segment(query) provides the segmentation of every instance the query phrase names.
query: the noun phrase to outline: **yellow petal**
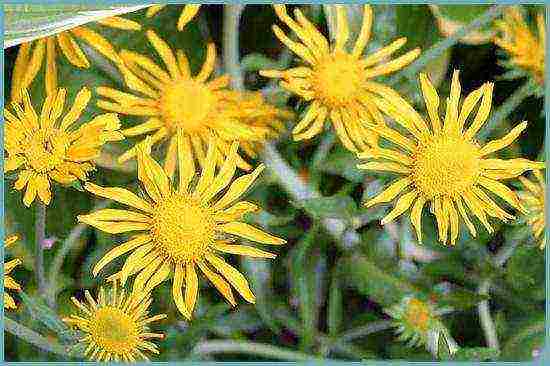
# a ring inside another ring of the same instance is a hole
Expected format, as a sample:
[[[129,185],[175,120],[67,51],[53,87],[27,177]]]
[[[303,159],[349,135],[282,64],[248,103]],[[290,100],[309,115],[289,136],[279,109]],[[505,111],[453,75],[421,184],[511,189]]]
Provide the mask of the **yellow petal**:
[[[74,40],[69,32],[61,32],[56,35],[57,41],[58,39],[58,44],[62,52],[65,56],[69,62],[75,66],[82,68],[89,68],[90,64],[87,58],[82,50]]]
[[[167,5],[152,5],[148,7],[146,13],[146,17],[149,18],[153,17],[155,15]]]
[[[46,47],[46,40],[47,39],[43,38],[35,41],[35,46],[33,50],[26,70],[23,78],[22,87],[25,88],[29,86],[35,78],[42,65],[42,63],[45,57]]]
[[[128,19],[118,16],[114,16],[112,17],[104,18],[96,21],[100,24],[109,27],[117,29],[128,30],[141,30],[141,25],[138,23]]]
[[[46,95],[53,94],[57,88],[57,77],[56,56],[56,52],[55,37],[47,37],[46,50],[46,66],[45,83]]]
[[[215,138],[211,137],[210,136],[207,153],[202,171],[196,186],[194,194],[200,197],[207,189],[213,182],[215,166],[216,166],[215,153],[217,148]]]
[[[170,181],[173,181],[173,177],[175,173],[175,170],[177,162],[177,142],[176,138],[171,138],[168,147],[163,168],[166,174]]]
[[[392,200],[401,192],[411,184],[412,184],[412,180],[410,178],[406,177],[398,180],[393,183],[387,188],[382,192],[375,197],[368,201],[366,204],[367,207],[371,207],[376,204],[388,202]]]
[[[221,242],[217,242],[212,246],[216,249],[222,252],[228,253],[259,258],[268,258],[272,259],[276,258],[276,254],[261,250],[250,246],[231,244],[226,244]]]
[[[23,82],[26,73],[28,69],[30,50],[32,42],[25,42],[20,45],[12,72],[11,98],[11,102],[16,102],[20,101],[21,97],[21,90],[25,87]]]
[[[244,214],[255,212],[259,210],[258,206],[250,202],[245,201],[241,201],[226,209],[222,211],[217,212],[214,217],[216,221],[223,222],[238,220],[243,217]]]
[[[110,188],[102,187],[89,182],[87,182],[84,188],[88,191],[96,195],[104,198],[111,199],[117,202],[139,209],[146,212],[150,213],[154,210],[151,205],[133,193],[125,189],[121,188],[114,187]]]
[[[401,196],[397,201],[392,211],[381,220],[381,224],[384,225],[392,221],[399,216],[409,209],[418,194],[415,190]]]
[[[37,191],[36,177],[32,177],[28,179],[27,188],[23,198],[23,203],[24,201],[25,206],[29,207],[36,197]]]
[[[198,296],[198,280],[196,272],[193,263],[186,263],[186,284],[185,297],[185,301],[187,308],[192,312],[195,306],[196,301]]]
[[[214,285],[227,300],[232,306],[236,306],[236,302],[233,296],[232,291],[230,286],[222,277],[210,270],[206,264],[202,261],[198,261],[197,264],[201,270],[205,275]]]
[[[527,122],[522,122],[522,123],[513,128],[507,135],[502,138],[497,140],[491,141],[481,148],[480,152],[481,156],[484,156],[502,149],[508,146],[516,140],[519,136],[527,127]]]
[[[146,33],[148,39],[151,44],[155,49],[165,64],[172,78],[176,78],[180,76],[176,59],[171,49],[166,42],[161,39],[154,31],[148,30]]]
[[[422,213],[426,200],[423,196],[419,196],[415,202],[411,210],[411,222],[416,232],[417,238],[419,243],[422,244],[422,227],[421,223]]]
[[[244,175],[235,180],[231,185],[225,194],[213,207],[214,210],[219,210],[223,209],[232,203],[237,199],[244,194],[247,189],[251,186],[265,167],[263,164],[260,164],[252,173]]]
[[[467,140],[471,140],[477,133],[481,127],[482,127],[490,113],[491,107],[492,105],[493,83],[487,83],[482,87],[484,87],[482,100],[478,111],[474,119],[474,120],[464,134],[464,136]]]
[[[193,180],[195,173],[195,165],[193,157],[191,150],[191,145],[187,136],[180,129],[177,134],[178,165],[179,183],[179,190],[183,192],[187,191],[189,183]]]
[[[81,27],[72,28],[70,32],[79,38],[83,40],[90,46],[95,49],[101,54],[107,58],[115,63],[121,63],[122,61],[117,52],[111,43],[105,38],[98,33],[94,31],[90,28],[85,26],[79,26]]]
[[[244,276],[236,269],[230,265],[226,263],[223,259],[215,255],[211,254],[207,254],[205,257],[227,280],[241,295],[244,299],[251,303],[255,304],[255,297],[251,290],[250,290],[248,282]]]
[[[173,297],[177,307],[181,314],[183,314],[189,321],[191,318],[191,312],[187,307],[184,300],[182,292],[183,283],[184,279],[184,271],[182,263],[178,263],[175,267],[175,272],[173,281],[172,292]]]
[[[161,166],[153,159],[149,156],[150,146],[148,151],[142,146],[138,150],[137,158],[138,160],[138,178],[144,186],[149,196],[156,202],[161,201],[163,197],[167,197],[170,193],[170,182]]]
[[[108,264],[115,259],[122,255],[152,241],[149,235],[139,235],[128,241],[115,247],[102,257],[98,263],[94,267],[92,272],[94,277]]]
[[[441,131],[441,123],[438,110],[439,106],[439,97],[435,88],[432,84],[425,73],[420,73],[420,79],[421,89],[423,94],[426,107],[432,123],[432,128],[435,134]]]
[[[218,226],[219,230],[220,230],[228,234],[239,236],[257,242],[266,244],[281,245],[286,243],[285,239],[278,238],[248,224],[240,222],[231,222]]]
[[[186,24],[188,24],[195,16],[198,12],[200,8],[200,4],[186,4],[178,20],[177,27],[179,31],[182,31]]]
[[[65,130],[78,120],[91,99],[91,91],[87,87],[83,87],[77,94],[73,103],[70,109],[64,117],[61,122],[60,129]]]
[[[518,210],[525,213],[525,209],[522,205],[516,193],[509,188],[503,184],[497,181],[492,180],[485,177],[479,177],[478,182],[481,186],[485,188],[501,198],[513,207]]]
[[[373,12],[371,7],[367,4],[368,5],[364,5],[363,12],[363,19],[361,29],[352,52],[352,55],[357,58],[361,56],[370,38],[373,19]]]
[[[79,222],[82,222],[108,233],[115,234],[134,231],[144,231],[150,229],[150,224],[148,223],[137,222],[101,221],[94,218],[90,215],[80,215],[77,217]]]

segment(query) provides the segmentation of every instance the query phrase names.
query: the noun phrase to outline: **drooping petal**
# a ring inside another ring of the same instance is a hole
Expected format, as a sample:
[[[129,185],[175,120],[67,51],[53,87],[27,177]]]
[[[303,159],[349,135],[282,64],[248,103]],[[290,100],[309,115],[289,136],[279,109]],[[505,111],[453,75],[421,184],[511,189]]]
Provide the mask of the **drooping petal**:
[[[94,267],[92,271],[93,276],[96,277],[99,272],[102,269],[113,260],[124,254],[133,250],[143,245],[148,243],[151,239],[149,235],[139,235],[128,241],[112,249],[100,259],[100,260]]]
[[[230,265],[226,263],[223,259],[213,254],[208,254],[204,257],[227,279],[227,280],[241,295],[244,299],[251,303],[255,304],[255,297],[251,290],[250,290],[248,282],[244,276],[236,269]]]
[[[248,224],[240,222],[231,222],[218,226],[218,229],[228,234],[235,235],[257,242],[266,244],[279,245],[285,244],[286,242],[284,239],[278,238]]]

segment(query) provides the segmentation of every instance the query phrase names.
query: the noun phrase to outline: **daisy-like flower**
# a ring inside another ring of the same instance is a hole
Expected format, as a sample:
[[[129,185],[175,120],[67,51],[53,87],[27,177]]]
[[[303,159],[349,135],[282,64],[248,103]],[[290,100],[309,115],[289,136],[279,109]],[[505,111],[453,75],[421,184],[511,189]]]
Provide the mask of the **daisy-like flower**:
[[[98,298],[94,299],[88,290],[85,290],[85,297],[88,303],[79,302],[74,296],[71,300],[79,312],[62,319],[66,323],[73,326],[83,333],[83,337],[79,339],[79,343],[85,347],[84,354],[89,360],[111,362],[132,362],[144,360],[149,360],[145,353],[150,352],[155,354],[159,353],[157,346],[149,340],[154,339],[162,339],[165,335],[150,332],[149,324],[166,318],[166,314],[160,314],[149,317],[149,307],[152,301],[149,293],[134,293],[126,294],[125,289],[119,289],[115,280],[111,287],[105,290],[102,286],[99,290]]]
[[[22,264],[21,260],[16,258],[8,262],[4,263],[4,285],[5,289],[20,291],[21,289],[20,285],[11,277],[9,275],[12,270],[18,265]],[[16,305],[14,299],[4,290],[4,309],[15,309]],[[7,248],[13,245],[18,239],[18,235],[10,235],[5,240],[4,248]]]
[[[272,29],[279,40],[304,61],[304,65],[282,71],[272,70],[263,70],[259,74],[272,78],[283,78],[279,85],[310,103],[308,108],[300,122],[292,130],[295,141],[313,138],[322,131],[326,120],[330,119],[338,136],[346,148],[354,152],[359,151],[376,144],[376,136],[365,128],[364,122],[373,121],[373,113],[377,113],[376,107],[371,100],[373,94],[381,95],[395,103],[405,102],[395,91],[372,80],[375,77],[388,74],[400,69],[412,62],[420,53],[420,49],[415,49],[391,61],[387,59],[406,43],[406,38],[401,38],[365,57],[362,55],[370,37],[373,15],[371,7],[365,4],[361,30],[353,49],[349,51],[346,45],[350,35],[344,7],[336,5],[337,17],[336,42],[331,46],[328,41],[302,13],[298,8],[294,12],[296,20],[289,16],[284,5],[274,5],[276,15],[298,36],[299,42],[291,40],[276,24]]]
[[[83,25],[42,39],[21,44],[18,53],[13,69],[12,80],[11,100],[17,102],[21,100],[22,89],[28,89],[40,70],[45,58],[45,89],[47,94],[53,93],[58,89],[56,60],[59,49],[68,61],[73,65],[80,68],[90,68],[90,62],[77,41],[83,42],[96,50],[104,56],[115,63],[120,63],[121,61],[115,49],[109,41],[88,26]],[[124,30],[141,30],[141,24],[124,18],[116,16],[99,20],[96,23],[112,28]]]
[[[92,93],[86,88],[82,88],[77,95],[73,104],[61,119],[65,105],[66,89],[60,89],[46,97],[39,116],[32,105],[28,92],[24,89],[22,103],[12,103],[11,107],[15,114],[4,108],[5,126],[5,150],[7,154],[4,168],[5,172],[19,170],[19,175],[13,186],[18,190],[26,189],[23,199],[24,203],[28,208],[37,195],[44,204],[49,204],[51,200],[50,180],[63,184],[70,184],[78,179],[86,181],[88,173],[94,169],[93,159],[98,157],[103,144],[110,141],[117,141],[125,138],[119,130],[120,123],[116,114],[102,114],[76,128],[74,126],[89,102]]]
[[[540,241],[540,248],[543,249],[546,244],[546,235],[544,235],[545,223],[545,182],[542,173],[536,169],[533,173],[536,179],[535,182],[524,177],[518,177],[525,189],[522,191],[518,192],[520,199],[526,208],[527,212],[527,222],[531,227],[535,238]]]
[[[187,24],[195,17],[198,12],[200,8],[200,4],[186,4],[183,9],[178,20],[177,27],[179,31],[182,31]],[[163,9],[166,5],[153,5],[148,8],[146,13],[146,17],[150,18],[156,15],[159,11]]]
[[[370,127],[391,144],[387,147],[372,148],[360,154],[360,158],[370,160],[357,166],[362,169],[395,173],[401,176],[381,193],[366,203],[367,207],[392,201],[401,193],[389,214],[382,221],[382,225],[390,222],[411,208],[411,220],[421,243],[421,219],[424,206],[430,203],[430,212],[436,216],[440,242],[447,243],[449,230],[451,244],[455,244],[459,233],[459,216],[463,220],[472,235],[476,236],[476,230],[469,217],[467,209],[481,222],[490,234],[494,231],[488,220],[489,216],[505,221],[514,217],[501,208],[488,193],[501,199],[520,212],[525,212],[515,192],[499,181],[517,177],[526,171],[544,168],[544,163],[530,161],[522,158],[505,160],[491,157],[491,155],[513,143],[527,126],[527,122],[522,122],[503,137],[480,146],[475,136],[487,120],[491,109],[493,83],[486,83],[465,98],[460,109],[461,88],[456,70],[452,78],[451,90],[446,106],[446,111],[443,121],[439,117],[439,95],[425,74],[420,74],[420,83],[432,127],[409,105],[392,105],[382,99],[376,100],[377,105],[411,135],[406,136],[387,125],[375,124]],[[480,100],[479,109],[471,119],[472,112]]]
[[[534,34],[530,28],[526,23],[518,7],[514,6],[508,8],[503,19],[496,22],[496,26],[500,31],[500,36],[495,39],[495,43],[509,54],[511,64],[524,70],[530,73],[533,77],[540,85],[544,85],[545,69],[545,22],[543,14],[538,14],[536,19],[538,35]]]
[[[168,141],[167,153],[164,163],[169,176],[173,176],[177,158],[176,150],[178,130],[183,133],[187,144],[191,144],[194,157],[204,166],[207,146],[210,136],[216,136],[218,149],[216,158],[220,163],[230,150],[231,142],[235,140],[256,142],[263,141],[268,132],[266,128],[247,125],[238,119],[244,114],[238,107],[238,94],[227,89],[230,77],[224,76],[208,81],[214,69],[216,53],[214,44],[210,43],[207,47],[206,60],[197,76],[192,76],[185,54],[180,49],[175,53],[155,32],[149,30],[146,34],[151,44],[160,56],[166,67],[166,71],[148,57],[128,50],[122,50],[120,56],[125,61],[121,71],[125,76],[129,88],[142,94],[134,95],[107,87],[97,87],[97,94],[108,99],[99,100],[97,104],[100,108],[128,115],[147,117],[146,122],[122,131],[127,136],[134,136],[152,134],[152,142]],[[118,158],[121,163],[135,157],[137,148],[133,147]],[[241,158],[238,158],[238,167],[249,170],[251,166]]]
[[[261,165],[252,172],[232,181],[236,169],[237,143],[232,144],[230,153],[215,175],[215,145],[213,141],[209,146],[205,165],[195,185],[195,168],[190,149],[182,133],[178,133],[177,143],[179,184],[177,189],[173,188],[172,182],[160,165],[149,156],[150,139],[137,146],[138,178],[143,185],[147,197],[142,198],[122,188],[104,188],[91,183],[86,184],[86,189],[98,196],[111,199],[129,206],[133,210],[106,209],[78,217],[79,220],[108,233],[136,232],[132,239],[112,249],[93,268],[94,276],[115,258],[131,252],[120,271],[110,278],[120,278],[124,284],[128,277],[137,274],[133,283],[134,292],[148,292],[167,279],[173,272],[172,293],[178,310],[190,320],[198,294],[198,279],[196,267],[205,275],[232,305],[236,304],[230,284],[249,302],[254,304],[255,298],[245,277],[221,257],[219,253],[226,253],[265,258],[275,258],[274,254],[250,246],[234,244],[234,240],[239,237],[265,244],[282,245],[285,241],[241,221],[243,215],[259,210],[255,204],[245,201],[235,202],[253,183],[265,167]],[[185,286],[185,298],[181,288]]]
[[[407,342],[409,347],[424,346],[433,354],[437,354],[441,335],[446,343],[451,354],[458,350],[458,346],[448,332],[448,331],[439,318],[439,312],[433,304],[429,302],[422,301],[412,296],[405,296],[401,302],[385,310],[386,313],[393,318],[393,324],[399,335],[398,339],[402,341]]]

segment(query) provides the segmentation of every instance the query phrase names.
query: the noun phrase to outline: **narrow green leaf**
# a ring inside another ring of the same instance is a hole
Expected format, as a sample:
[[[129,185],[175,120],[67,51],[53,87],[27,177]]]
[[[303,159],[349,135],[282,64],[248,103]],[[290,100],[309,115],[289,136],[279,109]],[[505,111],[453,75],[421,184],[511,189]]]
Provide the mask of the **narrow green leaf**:
[[[357,214],[358,208],[354,200],[348,196],[332,196],[330,197],[323,197],[308,199],[304,200],[301,204],[304,209],[314,218],[335,218],[350,219]]]
[[[345,259],[340,263],[343,273],[346,273],[349,283],[362,293],[383,306],[390,306],[400,301],[404,296],[421,292],[421,291],[405,279],[383,271],[376,265],[363,256],[356,256],[354,257]]]
[[[468,362],[477,361],[486,361],[495,360],[499,355],[499,351],[495,349],[491,348],[481,347],[473,347],[471,348],[461,348],[453,355],[452,360],[455,361],[470,361]]]

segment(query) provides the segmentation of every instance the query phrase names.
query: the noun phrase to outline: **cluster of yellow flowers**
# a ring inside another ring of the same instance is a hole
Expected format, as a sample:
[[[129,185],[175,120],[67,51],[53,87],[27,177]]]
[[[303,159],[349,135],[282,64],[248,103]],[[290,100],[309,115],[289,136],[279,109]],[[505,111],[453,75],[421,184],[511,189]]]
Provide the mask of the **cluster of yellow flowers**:
[[[79,221],[111,234],[132,233],[129,240],[112,248],[93,268],[94,277],[117,257],[128,255],[120,270],[106,279],[113,283],[109,290],[100,289],[96,300],[86,291],[87,305],[72,299],[81,314],[64,319],[82,331],[88,358],[107,361],[133,361],[147,358],[143,351],[158,353],[157,346],[148,340],[163,336],[148,331],[148,324],[165,318],[164,314],[148,317],[151,291],[167,280],[172,281],[172,294],[176,308],[190,320],[198,297],[198,270],[235,306],[234,289],[251,304],[256,300],[245,277],[220,256],[224,253],[274,259],[275,254],[254,247],[234,243],[239,237],[265,245],[282,245],[286,241],[242,221],[244,215],[260,209],[254,203],[239,200],[264,170],[263,163],[255,168],[249,162],[267,139],[277,136],[294,113],[268,104],[259,93],[230,90],[228,76],[212,77],[216,56],[214,44],[207,44],[206,59],[198,74],[192,75],[185,52],[173,49],[151,29],[144,33],[163,64],[154,61],[152,57],[116,47],[85,25],[20,47],[13,73],[11,110],[5,108],[5,171],[18,171],[15,189],[24,190],[23,203],[29,207],[37,197],[46,206],[52,200],[51,182],[66,184],[81,180],[89,193],[125,205],[130,209],[104,209],[77,217]],[[429,203],[431,213],[436,217],[440,242],[454,244],[458,237],[460,216],[473,236],[477,233],[468,211],[492,233],[489,216],[505,221],[514,218],[487,195],[488,191],[522,213],[532,209],[543,216],[543,189],[521,178],[530,194],[520,196],[501,182],[532,170],[542,186],[541,163],[520,158],[505,160],[490,155],[510,145],[528,125],[524,121],[503,137],[481,146],[475,138],[490,114],[493,84],[488,82],[462,99],[458,71],[454,72],[444,116],[440,117],[438,93],[425,74],[420,74],[420,84],[429,118],[425,119],[393,89],[372,79],[406,67],[421,53],[417,48],[389,61],[389,57],[405,45],[404,37],[364,57],[374,19],[371,7],[365,5],[362,26],[353,48],[348,49],[349,31],[344,8],[337,5],[336,43],[332,44],[297,8],[291,17],[283,4],[273,6],[278,17],[298,39],[294,41],[275,24],[272,31],[305,64],[286,70],[263,70],[260,75],[281,79],[281,86],[310,104],[292,132],[295,140],[309,139],[322,132],[328,119],[343,145],[366,162],[357,168],[395,173],[399,176],[388,188],[367,202],[368,206],[397,200],[382,224],[390,222],[411,208],[410,216],[420,242],[422,237],[421,217],[424,206]],[[80,68],[91,65],[74,38],[88,43],[117,66],[124,78],[126,91],[105,87],[96,88],[97,106],[109,112],[76,125],[93,94],[85,86],[76,96],[71,107],[64,114],[66,90],[58,87],[55,62],[56,43],[70,63]],[[145,138],[119,157],[120,162],[137,159],[137,178],[145,191],[140,195],[120,187],[101,187],[87,180],[103,145],[132,135]],[[27,90],[40,69],[46,58],[45,98],[39,115],[35,110]],[[100,22],[105,26],[139,31],[142,25],[116,16]],[[177,24],[181,31],[200,9],[197,5],[187,5]],[[124,129],[118,115],[144,117],[144,122]],[[151,155],[151,147],[166,141],[162,166]],[[545,221],[539,218],[530,220],[539,236]],[[6,287],[18,290],[19,286],[11,277],[5,277]],[[6,275],[20,262],[16,259],[5,264]],[[8,308],[16,307],[12,298],[5,293],[4,302]],[[145,15],[154,16],[163,6],[151,6]],[[118,290],[133,277],[132,291]],[[234,179],[238,167],[247,173]]]

